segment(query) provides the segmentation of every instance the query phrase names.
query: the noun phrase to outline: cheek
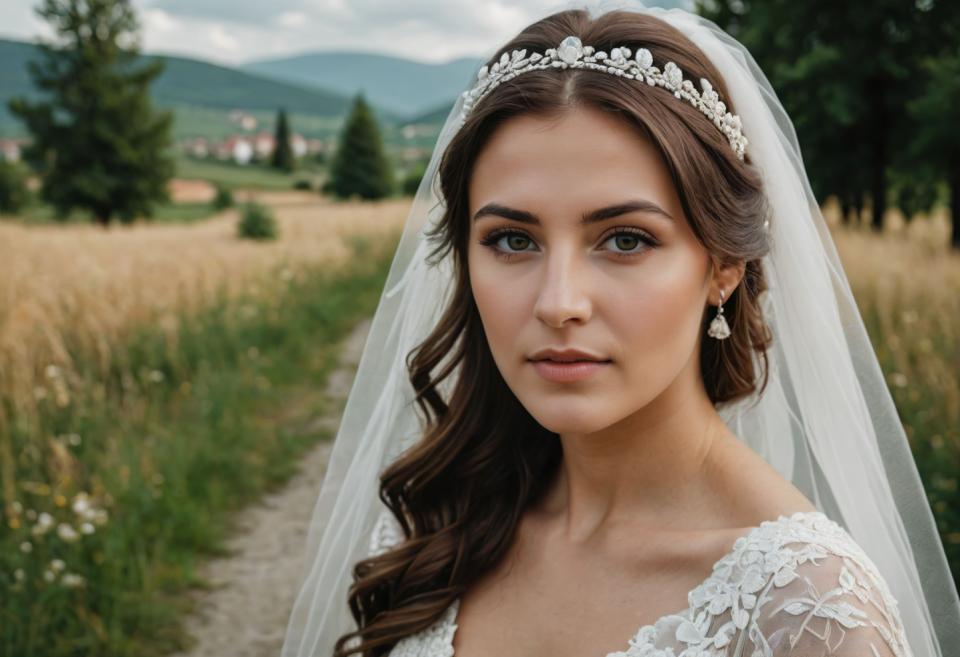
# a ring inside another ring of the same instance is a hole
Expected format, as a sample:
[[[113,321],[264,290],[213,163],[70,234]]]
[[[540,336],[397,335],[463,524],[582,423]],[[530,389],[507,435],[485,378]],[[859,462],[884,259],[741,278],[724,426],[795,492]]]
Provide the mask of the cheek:
[[[508,352],[513,346],[530,311],[529,305],[522,287],[516,284],[515,276],[510,273],[510,268],[497,265],[486,261],[489,256],[471,253],[470,276],[471,288],[491,351],[501,370],[506,363],[505,360],[516,355]]]
[[[637,280],[617,289],[617,298],[608,297],[606,305],[611,324],[621,348],[627,377],[643,377],[649,385],[661,387],[669,383],[689,359],[696,344],[703,309],[700,300],[704,293],[705,265],[692,255],[681,257],[660,259],[657,269],[644,268]]]

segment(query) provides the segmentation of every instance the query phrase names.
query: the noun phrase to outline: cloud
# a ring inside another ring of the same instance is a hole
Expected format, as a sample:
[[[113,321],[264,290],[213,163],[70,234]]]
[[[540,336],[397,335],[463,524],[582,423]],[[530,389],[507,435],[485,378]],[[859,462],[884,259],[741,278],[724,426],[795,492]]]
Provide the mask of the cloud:
[[[132,0],[140,18],[143,50],[147,52],[178,54],[233,65],[254,60],[316,51],[345,50],[384,53],[420,61],[441,62],[458,57],[486,56],[520,29],[547,12],[571,6],[568,0],[406,0],[402,3],[379,0],[172,0]],[[14,10],[4,10],[5,28],[10,37],[28,39],[45,32],[43,23],[20,7]],[[651,0],[650,4],[693,4],[691,0]]]

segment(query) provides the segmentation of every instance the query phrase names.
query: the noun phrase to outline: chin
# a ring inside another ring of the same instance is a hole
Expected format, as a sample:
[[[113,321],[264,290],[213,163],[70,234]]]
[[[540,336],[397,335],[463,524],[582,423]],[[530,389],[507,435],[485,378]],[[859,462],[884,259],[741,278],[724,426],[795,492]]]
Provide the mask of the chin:
[[[536,399],[528,400],[520,399],[524,406],[535,420],[548,431],[560,434],[587,434],[599,431],[613,424],[616,420],[598,408],[598,404],[587,395],[572,400],[568,395],[557,394],[555,399],[547,399],[538,394]]]

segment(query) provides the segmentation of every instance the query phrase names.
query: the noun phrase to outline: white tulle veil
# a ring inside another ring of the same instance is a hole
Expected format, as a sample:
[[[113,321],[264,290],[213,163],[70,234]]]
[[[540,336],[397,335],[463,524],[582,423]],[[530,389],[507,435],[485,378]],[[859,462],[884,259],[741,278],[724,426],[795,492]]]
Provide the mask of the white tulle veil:
[[[764,316],[774,335],[766,392],[720,411],[729,428],[796,486],[824,513],[845,527],[878,567],[898,603],[907,638],[915,657],[950,657],[960,645],[960,605],[936,526],[903,429],[826,224],[807,179],[793,125],[749,51],[711,22],[684,10],[646,7],[639,2],[561,2],[542,14],[580,7],[595,15],[618,9],[650,13],[677,28],[699,47],[721,73],[749,141],[746,152],[762,174],[771,209],[771,250],[762,263],[770,288],[761,298]],[[433,266],[424,261],[429,248],[423,232],[440,218],[444,209],[435,181],[440,157],[457,128],[463,98],[458,98],[444,125],[412,206],[379,302],[340,425],[309,530],[303,585],[294,603],[282,652],[283,657],[330,657],[336,638],[356,627],[346,602],[354,563],[368,554],[371,533],[384,507],[378,498],[379,472],[423,431],[403,359],[433,328],[453,290],[450,256]]]

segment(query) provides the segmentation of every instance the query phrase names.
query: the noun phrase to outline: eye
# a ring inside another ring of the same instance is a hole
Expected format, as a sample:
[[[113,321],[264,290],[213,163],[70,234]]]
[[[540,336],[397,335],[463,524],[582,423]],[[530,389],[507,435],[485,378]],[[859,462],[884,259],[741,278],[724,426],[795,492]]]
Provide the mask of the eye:
[[[524,250],[523,248],[527,243],[532,243],[532,239],[525,233],[517,230],[500,230],[493,231],[481,239],[480,243],[485,246],[491,249],[497,257],[507,260],[511,259]],[[498,246],[502,239],[505,241],[509,248],[504,250]],[[519,251],[509,250],[514,248],[519,249]]]
[[[505,230],[495,230],[488,234],[480,240],[481,244],[491,249],[497,257],[508,260],[527,250],[525,246],[533,243],[532,238],[526,232],[510,229]],[[621,258],[627,258],[636,256],[644,252],[648,248],[656,245],[655,240],[643,231],[630,227],[618,227],[604,239],[603,243],[614,241],[618,248],[628,249],[625,251],[611,250],[614,256]],[[500,242],[505,242],[507,248],[500,247]]]
[[[626,227],[620,227],[607,237],[604,242],[616,241],[618,247],[627,249],[627,251],[612,251],[616,257],[630,257],[638,255],[643,252],[649,247],[655,246],[655,241],[643,231],[637,229]],[[619,237],[621,241],[617,241]]]

